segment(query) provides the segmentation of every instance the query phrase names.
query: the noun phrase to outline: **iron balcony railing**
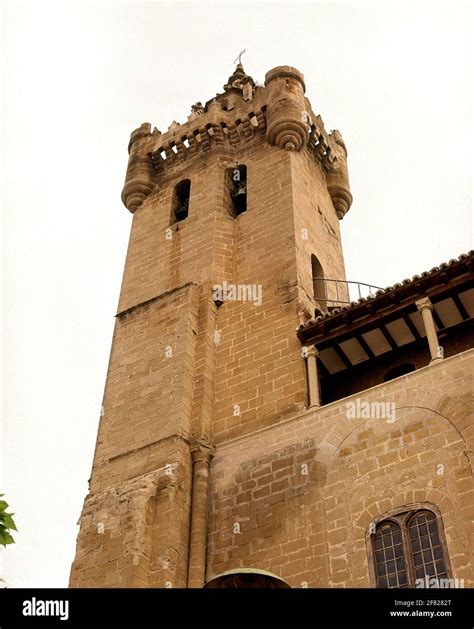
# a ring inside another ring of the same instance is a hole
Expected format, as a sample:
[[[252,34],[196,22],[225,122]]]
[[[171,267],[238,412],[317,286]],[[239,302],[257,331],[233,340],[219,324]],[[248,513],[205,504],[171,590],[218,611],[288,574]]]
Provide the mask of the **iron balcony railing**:
[[[313,277],[314,296],[315,301],[324,302],[328,305],[331,303],[334,305],[339,304],[347,304],[358,301],[360,299],[375,295],[376,291],[382,290],[380,287],[361,282],[317,277]]]

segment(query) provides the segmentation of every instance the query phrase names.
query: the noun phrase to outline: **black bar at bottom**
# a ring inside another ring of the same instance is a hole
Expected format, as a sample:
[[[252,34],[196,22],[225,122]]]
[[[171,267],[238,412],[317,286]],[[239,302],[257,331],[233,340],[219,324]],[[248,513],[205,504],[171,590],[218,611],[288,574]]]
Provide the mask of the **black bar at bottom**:
[[[472,611],[473,591],[469,589],[406,589],[400,590],[346,589],[253,589],[228,590],[139,589],[4,589],[0,591],[0,629],[6,629],[10,626],[38,624],[129,625],[151,624],[155,626],[174,624],[219,624],[286,624],[290,626],[305,624],[313,626],[333,625],[348,626],[373,624],[379,627],[389,626],[474,627],[474,615]]]

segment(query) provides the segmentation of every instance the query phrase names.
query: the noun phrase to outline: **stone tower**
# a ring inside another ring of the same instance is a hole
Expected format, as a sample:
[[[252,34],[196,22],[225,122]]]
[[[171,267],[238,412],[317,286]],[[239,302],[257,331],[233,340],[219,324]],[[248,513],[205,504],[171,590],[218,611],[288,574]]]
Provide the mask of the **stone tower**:
[[[109,364],[90,487],[81,516],[76,558],[71,571],[71,586],[202,587],[206,579],[207,519],[210,498],[209,469],[215,450],[230,440],[271,427],[274,422],[304,409],[308,402],[305,364],[295,329],[315,314],[327,311],[326,299],[333,288],[326,288],[322,277],[345,279],[339,224],[352,203],[348,181],[345,145],[339,132],[328,133],[306,97],[302,72],[286,65],[267,72],[264,87],[257,86],[239,63],[222,91],[203,106],[197,102],[184,125],[173,122],[165,134],[145,123],[130,135],[128,169],[121,199],[134,215]]]
[[[142,587],[413,587],[427,579],[457,579],[472,587],[474,534],[472,383],[474,355],[474,256],[472,252],[382,290],[345,279],[339,224],[351,205],[344,141],[338,131],[328,134],[306,98],[303,74],[289,66],[277,67],[267,73],[264,87],[257,86],[239,63],[222,92],[205,104],[194,104],[186,124],[173,123],[165,134],[145,123],[131,134],[123,201],[134,216],[114,334],[89,493],[83,505],[71,586]]]

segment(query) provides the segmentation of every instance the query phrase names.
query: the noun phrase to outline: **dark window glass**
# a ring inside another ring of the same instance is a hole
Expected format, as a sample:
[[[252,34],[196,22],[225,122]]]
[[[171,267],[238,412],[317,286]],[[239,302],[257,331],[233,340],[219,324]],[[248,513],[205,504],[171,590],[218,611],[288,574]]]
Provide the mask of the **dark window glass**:
[[[436,516],[431,511],[420,511],[413,515],[408,522],[409,535],[414,562],[416,569],[417,578],[423,578],[426,576],[440,578],[447,578],[447,573],[443,549],[441,544]],[[420,544],[422,549],[421,553],[415,551],[419,550]]]
[[[376,587],[381,588],[393,588],[416,587],[416,579],[434,578],[439,579],[448,578],[448,571],[444,548],[437,517],[434,513],[428,510],[420,510],[410,512],[406,511],[392,516],[390,520],[385,520],[379,523],[372,539],[373,557],[375,567]]]
[[[374,542],[376,550],[375,556],[377,580],[377,587],[382,588],[392,588],[407,587],[407,579],[406,568],[399,526],[395,522],[385,521],[377,528]],[[399,558],[394,561],[394,557]]]

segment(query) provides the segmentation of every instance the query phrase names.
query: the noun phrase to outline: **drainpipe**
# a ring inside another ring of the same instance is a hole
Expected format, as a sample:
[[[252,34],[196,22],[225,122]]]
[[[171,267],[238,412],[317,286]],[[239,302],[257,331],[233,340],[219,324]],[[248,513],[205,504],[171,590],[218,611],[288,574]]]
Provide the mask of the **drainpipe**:
[[[421,314],[428,341],[431,357],[430,365],[439,362],[443,359],[443,350],[438,344],[438,340],[432,312],[433,310],[433,306],[429,298],[425,297],[417,301],[416,305]]]
[[[198,441],[192,446],[191,451],[193,470],[190,539],[188,569],[188,588],[203,588],[205,581],[206,559],[207,525],[209,476],[210,462],[214,454],[214,447],[206,441]]]

